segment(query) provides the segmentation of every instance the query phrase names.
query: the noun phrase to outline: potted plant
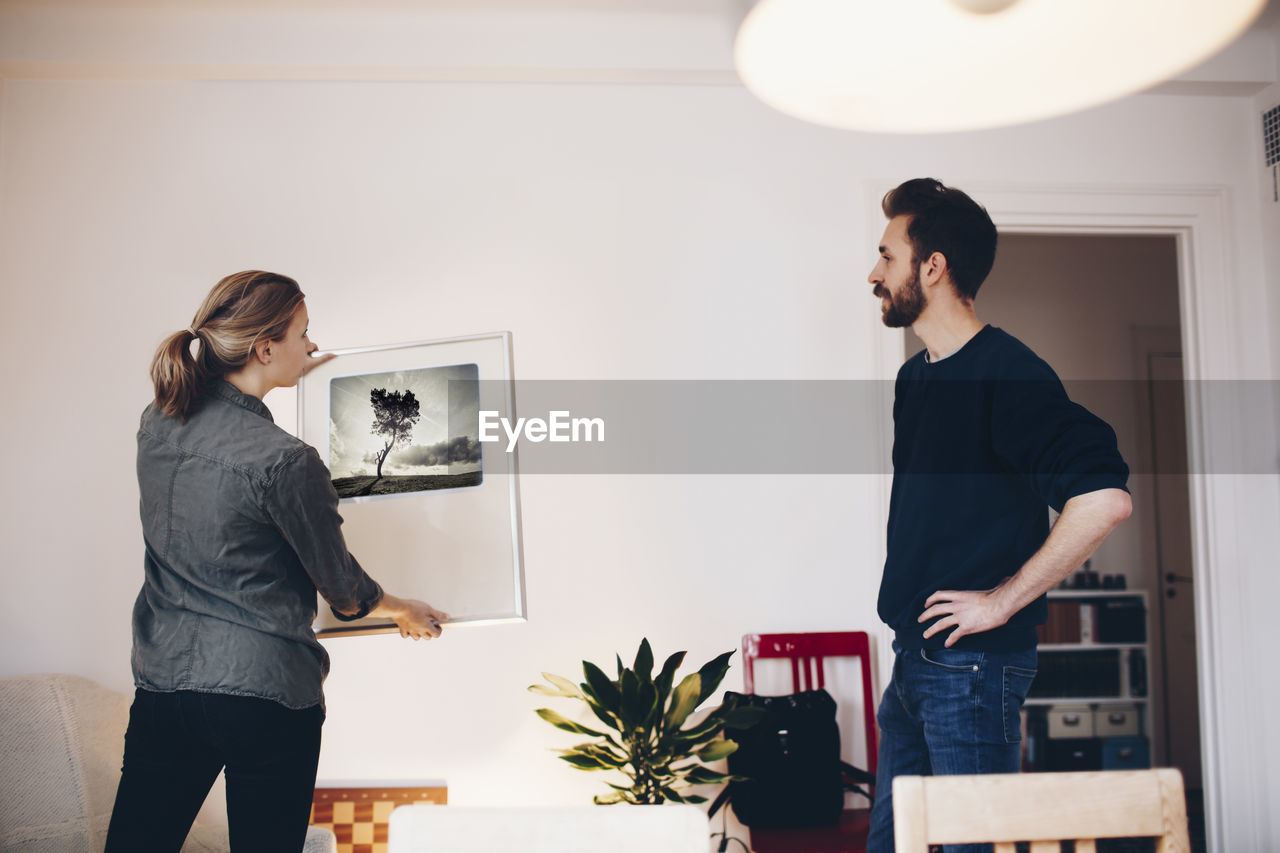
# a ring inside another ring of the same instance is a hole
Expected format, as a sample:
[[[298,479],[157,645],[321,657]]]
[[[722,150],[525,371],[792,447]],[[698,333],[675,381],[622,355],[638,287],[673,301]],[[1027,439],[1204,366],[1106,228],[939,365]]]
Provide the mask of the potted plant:
[[[546,707],[535,712],[556,728],[593,739],[559,751],[560,758],[576,768],[589,771],[619,771],[631,780],[629,785],[607,783],[613,792],[593,797],[597,804],[626,802],[635,804],[701,803],[707,798],[687,792],[692,786],[722,783],[734,778],[703,765],[726,757],[737,749],[737,743],[722,736],[723,726],[746,727],[758,717],[758,709],[720,705],[696,722],[690,722],[691,713],[716,690],[728,670],[731,651],[718,656],[675,684],[675,675],[687,652],[679,651],[668,657],[655,677],[653,673],[654,657],[648,639],[643,639],[631,667],[626,667],[618,655],[616,679],[611,679],[594,663],[583,661],[585,681],[578,684],[557,675],[542,673],[547,683],[529,686],[529,690],[540,695],[582,700],[605,730],[583,726]]]

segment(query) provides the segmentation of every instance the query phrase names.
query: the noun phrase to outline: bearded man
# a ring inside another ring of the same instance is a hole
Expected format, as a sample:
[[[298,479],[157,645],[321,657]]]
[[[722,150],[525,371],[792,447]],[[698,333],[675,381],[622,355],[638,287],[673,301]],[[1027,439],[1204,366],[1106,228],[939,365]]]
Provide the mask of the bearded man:
[[[1127,467],[1117,449],[1114,430],[1068,398],[1054,371],[1021,341],[977,318],[973,299],[994,263],[998,232],[985,210],[962,191],[925,177],[908,181],[886,194],[881,205],[888,221],[870,281],[888,327],[910,327],[926,345],[899,370],[895,388],[892,491],[887,528],[887,555],[878,600],[878,614],[894,631],[895,668],[878,710],[880,737],[875,804],[872,813],[868,853],[893,853],[892,782],[897,775],[1003,773],[1019,771],[1020,711],[1036,672],[1036,626],[1047,619],[1045,595],[1090,556],[1109,533],[1131,514]],[[982,845],[947,846],[948,853],[984,850]],[[1048,506],[1061,514],[1050,530]]]

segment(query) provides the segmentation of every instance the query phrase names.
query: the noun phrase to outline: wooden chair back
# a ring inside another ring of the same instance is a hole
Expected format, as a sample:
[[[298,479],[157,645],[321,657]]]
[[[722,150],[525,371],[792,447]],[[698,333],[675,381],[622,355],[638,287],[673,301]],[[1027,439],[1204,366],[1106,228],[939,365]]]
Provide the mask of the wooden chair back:
[[[1015,841],[1029,842],[1032,853],[1058,853],[1060,840],[1075,840],[1077,853],[1094,853],[1096,838],[1157,837],[1157,853],[1190,853],[1183,782],[1178,769],[1161,768],[1148,770],[940,776],[901,776],[894,779],[893,794],[896,853],[928,853],[930,845],[994,842],[995,853],[1015,853]]]

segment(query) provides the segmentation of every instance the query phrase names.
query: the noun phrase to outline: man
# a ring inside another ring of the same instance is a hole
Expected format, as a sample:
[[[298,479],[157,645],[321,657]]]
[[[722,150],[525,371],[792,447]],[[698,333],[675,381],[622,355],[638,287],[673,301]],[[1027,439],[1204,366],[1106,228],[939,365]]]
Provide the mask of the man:
[[[894,399],[894,475],[887,531],[887,556],[878,602],[878,614],[895,631],[893,676],[877,712],[881,735],[868,853],[893,853],[892,780],[898,775],[1018,772],[1019,766],[1020,710],[1036,671],[1036,626],[1046,620],[1045,593],[1078,567],[1131,512],[1126,467],[1109,426],[1068,399],[1054,371],[1020,341],[978,319],[972,301],[994,262],[997,233],[985,210],[962,192],[932,179],[915,179],[889,192],[881,203],[888,222],[869,281],[881,301],[885,325],[912,328],[926,346],[899,370]],[[1061,513],[1050,531],[1046,506]],[[948,847],[948,852],[982,848]]]

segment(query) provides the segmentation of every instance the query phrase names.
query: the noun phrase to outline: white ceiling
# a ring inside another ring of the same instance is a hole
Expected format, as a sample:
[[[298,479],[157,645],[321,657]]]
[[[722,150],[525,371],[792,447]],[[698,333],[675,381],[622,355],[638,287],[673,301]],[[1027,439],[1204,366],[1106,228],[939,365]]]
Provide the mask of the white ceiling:
[[[712,14],[742,14],[754,0],[0,0],[0,7],[26,6],[111,9],[253,9],[263,11],[341,10],[346,11],[414,10],[495,13],[513,12],[540,13],[585,12],[630,14],[645,13]]]
[[[489,14],[515,13],[560,13],[583,12],[606,14],[642,14],[721,15],[739,20],[758,0],[0,0],[0,7],[29,6],[110,9],[233,9],[238,8],[268,11],[340,10],[347,11],[395,11],[418,10],[446,12],[450,11]],[[1251,29],[1264,29],[1280,36],[1280,0],[1268,0],[1267,5]]]
[[[758,0],[0,0],[0,8],[36,5],[108,9],[112,8],[153,9],[218,9],[239,8],[263,10],[339,10],[358,11],[399,10],[461,11],[499,14],[507,12],[539,13],[588,12],[611,14],[671,14],[704,15],[719,14],[740,17]],[[1280,30],[1280,0],[1268,0],[1268,4],[1254,25],[1255,29]]]

